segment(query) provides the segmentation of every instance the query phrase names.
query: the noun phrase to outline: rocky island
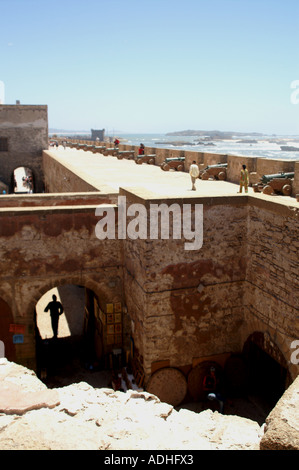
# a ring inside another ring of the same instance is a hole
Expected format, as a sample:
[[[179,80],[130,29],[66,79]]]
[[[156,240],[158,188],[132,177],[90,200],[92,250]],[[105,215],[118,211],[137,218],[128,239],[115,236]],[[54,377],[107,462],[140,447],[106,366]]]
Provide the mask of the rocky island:
[[[299,148],[291,146],[280,146],[281,150],[284,151],[292,151],[299,152]]]

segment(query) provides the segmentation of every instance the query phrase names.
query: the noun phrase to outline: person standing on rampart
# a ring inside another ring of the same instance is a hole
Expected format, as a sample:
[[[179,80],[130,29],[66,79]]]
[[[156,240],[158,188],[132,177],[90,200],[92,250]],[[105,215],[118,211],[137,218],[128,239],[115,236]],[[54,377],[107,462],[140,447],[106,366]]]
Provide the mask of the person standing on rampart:
[[[139,155],[144,155],[144,146],[141,142],[138,152]]]
[[[243,186],[246,194],[247,192],[248,194],[249,176],[249,175],[246,165],[242,165],[242,168],[240,176],[240,184],[239,193],[242,193]]]
[[[192,184],[192,190],[196,190],[196,186],[195,185],[197,177],[198,179],[199,173],[199,168],[195,161],[193,161],[190,167],[189,172],[191,178]]]

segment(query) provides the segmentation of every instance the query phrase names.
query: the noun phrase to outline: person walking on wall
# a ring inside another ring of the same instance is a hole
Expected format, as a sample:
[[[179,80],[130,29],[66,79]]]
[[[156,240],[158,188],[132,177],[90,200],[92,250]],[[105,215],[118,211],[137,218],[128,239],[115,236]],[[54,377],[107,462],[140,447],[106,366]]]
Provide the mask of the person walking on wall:
[[[49,302],[44,311],[45,312],[46,312],[50,311],[51,321],[53,333],[54,338],[56,339],[58,334],[58,327],[59,317],[64,311],[62,304],[58,301],[56,295],[53,295],[52,298],[53,300]]]
[[[191,178],[192,186],[192,190],[196,190],[196,186],[195,185],[197,177],[198,179],[199,173],[199,168],[195,161],[193,161],[190,167],[189,172]]]
[[[246,165],[242,165],[242,168],[240,176],[240,184],[239,193],[242,193],[243,186],[246,194],[247,192],[248,194],[249,176],[249,175]]]

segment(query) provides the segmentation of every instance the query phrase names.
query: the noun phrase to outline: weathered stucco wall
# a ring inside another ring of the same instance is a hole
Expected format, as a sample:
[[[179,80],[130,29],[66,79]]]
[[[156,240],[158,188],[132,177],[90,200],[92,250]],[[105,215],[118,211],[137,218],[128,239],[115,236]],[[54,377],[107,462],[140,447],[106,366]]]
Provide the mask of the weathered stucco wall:
[[[85,192],[89,191],[93,192],[98,189],[88,183],[78,175],[55,159],[55,156],[50,152],[44,151],[43,154],[43,165],[45,184],[45,190],[47,193],[76,192]]]
[[[267,332],[283,354],[290,371],[296,376],[298,372],[298,366],[291,363],[290,358],[292,353],[291,344],[293,340],[299,338],[298,314],[299,310],[299,261],[298,257],[299,247],[299,211],[293,208],[272,203],[266,205],[255,199],[253,204],[249,206],[247,250],[247,266],[244,302],[244,311],[247,328],[244,332],[244,340],[259,324],[259,330]]]
[[[142,357],[146,375],[150,375],[156,362],[161,361],[171,366],[186,369],[200,358],[241,351],[247,338],[255,331],[268,332],[281,351],[292,374],[297,375],[297,367],[290,363],[290,343],[299,336],[298,329],[293,327],[299,307],[297,294],[299,289],[298,268],[298,212],[266,201],[257,201],[257,208],[253,198],[244,199],[240,202],[228,197],[210,200],[203,198],[204,216],[203,247],[199,250],[184,251],[183,240],[126,240],[124,244],[125,284],[126,301],[132,322],[135,343]]]
[[[214,357],[241,351],[248,336],[255,331],[267,332],[283,354],[292,376],[297,376],[297,368],[290,363],[290,341],[298,339],[299,330],[297,325],[299,280],[298,275],[298,210],[279,203],[251,197],[221,197],[188,199],[188,204],[203,204],[203,245],[199,250],[184,250],[185,239],[123,239],[99,240],[94,233],[98,218],[95,214],[96,205],[81,205],[82,198],[70,195],[71,207],[67,207],[67,195],[63,194],[59,206],[42,206],[1,208],[0,216],[0,297],[10,306],[15,323],[25,324],[27,328],[24,345],[16,345],[17,359],[23,364],[32,366],[35,356],[34,327],[33,315],[36,302],[50,288],[66,283],[83,285],[91,289],[106,302],[122,302],[127,307],[125,348],[129,348],[129,335],[133,336],[135,345],[141,355],[145,374],[149,377],[156,363],[163,362],[186,371],[202,357]],[[127,198],[127,204],[138,202],[144,204],[149,212],[151,202],[158,204],[165,201],[157,199],[145,200],[130,191],[120,190]],[[181,207],[185,200],[168,200],[168,204],[177,203]],[[22,196],[25,202],[28,196]]]
[[[16,344],[16,361],[34,368],[35,351],[34,310],[36,304],[42,295],[53,287],[63,284],[75,284],[87,287],[106,302],[120,302],[122,297],[122,277],[120,244],[118,240],[108,240],[102,241],[96,238],[95,228],[99,218],[95,216],[95,206],[73,207],[68,208],[64,207],[40,208],[21,208],[1,209],[0,217],[0,296],[11,308],[14,323],[27,326],[23,344]],[[109,287],[109,281],[113,280],[113,287]]]
[[[42,151],[48,148],[48,117],[47,106],[21,105],[0,105],[0,138],[8,138],[8,151],[4,151],[0,152],[0,180],[9,186],[11,191],[13,191],[12,182],[13,173],[16,168],[20,166],[26,166],[33,171],[35,186],[37,192],[42,192],[43,186]]]

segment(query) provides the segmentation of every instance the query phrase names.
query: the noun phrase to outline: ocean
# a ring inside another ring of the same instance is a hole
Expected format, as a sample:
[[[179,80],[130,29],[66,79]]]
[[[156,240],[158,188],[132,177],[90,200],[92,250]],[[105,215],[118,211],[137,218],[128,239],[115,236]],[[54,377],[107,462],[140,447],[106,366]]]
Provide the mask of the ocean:
[[[203,137],[189,136],[172,136],[164,134],[118,134],[117,136],[121,142],[130,145],[138,145],[142,142],[146,147],[171,148],[220,154],[241,155],[253,157],[259,157],[273,159],[282,159],[299,161],[299,136],[269,136],[265,135],[261,136],[238,136],[230,140],[207,140],[204,145],[197,144]],[[298,147],[298,151],[282,151],[280,146]]]

